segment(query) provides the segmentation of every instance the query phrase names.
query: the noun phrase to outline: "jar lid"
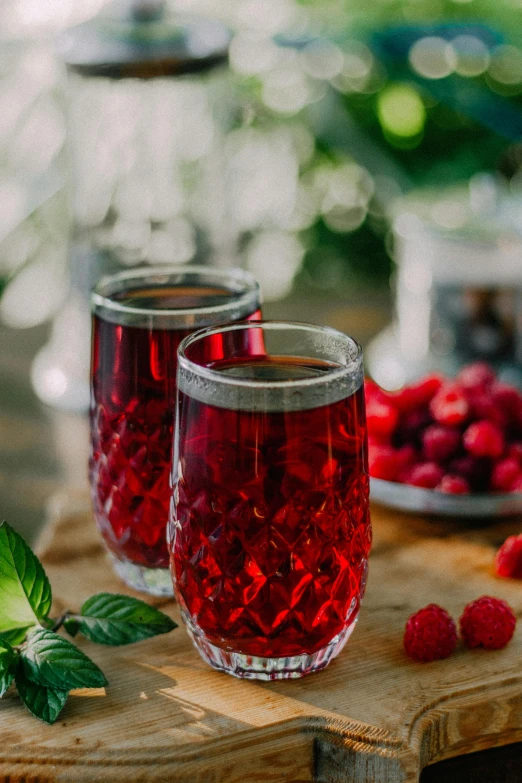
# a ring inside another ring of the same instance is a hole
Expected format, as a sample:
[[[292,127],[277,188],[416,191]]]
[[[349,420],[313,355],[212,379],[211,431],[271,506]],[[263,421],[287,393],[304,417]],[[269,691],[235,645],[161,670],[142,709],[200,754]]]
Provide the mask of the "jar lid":
[[[180,15],[167,9],[161,0],[121,0],[111,4],[96,17],[67,31],[59,40],[59,49],[68,69],[87,77],[104,77],[113,79],[132,78],[148,79],[205,72],[227,61],[231,35],[227,27],[216,20]]]

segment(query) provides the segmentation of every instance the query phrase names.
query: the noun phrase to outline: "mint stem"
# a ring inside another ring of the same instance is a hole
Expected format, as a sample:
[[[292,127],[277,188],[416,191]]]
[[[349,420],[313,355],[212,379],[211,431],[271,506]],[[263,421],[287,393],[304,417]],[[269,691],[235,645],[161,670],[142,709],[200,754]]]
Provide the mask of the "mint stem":
[[[66,611],[58,618],[56,620],[50,629],[53,632],[57,632],[62,626],[66,619],[70,616],[70,612]]]

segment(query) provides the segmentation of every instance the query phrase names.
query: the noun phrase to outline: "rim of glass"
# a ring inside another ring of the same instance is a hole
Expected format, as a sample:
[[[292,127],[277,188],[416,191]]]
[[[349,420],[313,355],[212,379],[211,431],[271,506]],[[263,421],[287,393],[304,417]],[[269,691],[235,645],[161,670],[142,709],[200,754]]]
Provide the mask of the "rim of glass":
[[[137,317],[179,319],[180,321],[192,316],[218,315],[236,311],[253,304],[261,304],[260,285],[252,274],[238,267],[222,268],[203,265],[167,265],[163,266],[141,266],[137,268],[103,276],[98,282],[91,293],[91,307],[93,312],[106,311]],[[183,308],[143,308],[116,301],[112,298],[115,294],[125,290],[124,284],[134,281],[140,281],[153,283],[155,278],[158,284],[165,284],[183,274],[193,274],[202,278],[207,276],[224,284],[242,284],[244,291],[238,291],[236,296],[230,301],[214,306]]]
[[[178,367],[211,381],[230,386],[258,389],[304,388],[323,383],[330,383],[338,378],[343,378],[359,371],[362,366],[363,351],[361,345],[353,338],[340,331],[330,327],[301,322],[268,320],[241,322],[226,325],[206,327],[197,331],[183,339],[178,346]],[[280,381],[256,380],[227,376],[220,372],[196,363],[186,356],[185,351],[194,343],[214,334],[220,334],[240,330],[260,328],[269,330],[304,331],[331,337],[345,342],[349,357],[346,365],[334,366],[322,375],[310,378]]]

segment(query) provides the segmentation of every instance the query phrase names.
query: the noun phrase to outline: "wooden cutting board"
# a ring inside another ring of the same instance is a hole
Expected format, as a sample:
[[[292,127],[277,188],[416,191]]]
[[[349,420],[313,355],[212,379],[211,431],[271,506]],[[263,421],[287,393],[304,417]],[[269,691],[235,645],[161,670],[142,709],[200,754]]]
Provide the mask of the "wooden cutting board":
[[[461,645],[451,659],[430,664],[412,663],[402,652],[403,623],[412,612],[430,602],[440,602],[457,618],[465,603],[487,592],[508,600],[520,616],[522,612],[522,582],[496,579],[491,569],[494,550],[507,534],[519,531],[520,519],[487,528],[465,527],[460,523],[423,520],[373,507],[374,538],[368,590],[357,627],[343,654],[324,671],[301,680],[273,683],[244,682],[214,671],[201,661],[181,627],[170,635],[122,648],[102,648],[83,640],[78,643],[103,669],[111,683],[106,689],[73,692],[58,723],[50,727],[31,718],[13,692],[0,702],[0,779],[12,783],[66,782],[71,783],[179,783],[302,783],[315,780],[324,783],[414,783],[425,765],[447,757],[522,740],[522,625],[505,651],[468,651]],[[128,592],[112,573],[85,503],[60,502],[38,548],[53,586],[56,612],[78,608],[86,597],[98,591]],[[157,604],[179,621],[176,604],[156,599]]]

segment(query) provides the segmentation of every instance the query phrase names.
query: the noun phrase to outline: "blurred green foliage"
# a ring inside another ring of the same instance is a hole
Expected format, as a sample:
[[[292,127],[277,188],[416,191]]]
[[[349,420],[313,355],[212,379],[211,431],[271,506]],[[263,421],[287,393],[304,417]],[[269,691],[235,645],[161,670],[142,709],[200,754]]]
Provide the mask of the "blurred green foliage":
[[[371,156],[377,150],[381,160],[388,160],[402,191],[425,186],[442,188],[467,180],[480,171],[497,171],[509,179],[516,176],[522,157],[519,141],[522,135],[522,4],[509,0],[382,0],[370,4],[363,0],[328,2],[324,0],[300,0],[322,32],[348,53],[356,40],[366,45],[373,55],[372,80],[360,87],[338,91],[337,131],[330,129],[317,145],[317,155],[335,157],[350,156],[361,162],[361,140],[368,146],[362,157],[368,159],[371,173],[374,178],[379,164],[371,171]],[[305,235],[307,249],[301,279],[313,280],[319,289],[331,286],[332,290],[355,282],[387,285],[391,264],[386,238],[389,232],[385,208],[376,218],[370,208],[363,224],[354,231],[343,233],[332,231],[321,216]],[[436,78],[416,67],[412,54],[414,43],[425,39],[471,44],[478,39],[476,50],[484,59],[484,67],[475,67],[472,61],[450,68]],[[341,132],[343,110],[346,118],[346,133]],[[374,202],[379,202],[380,188],[377,181]],[[358,141],[354,143],[349,129],[355,128]]]

